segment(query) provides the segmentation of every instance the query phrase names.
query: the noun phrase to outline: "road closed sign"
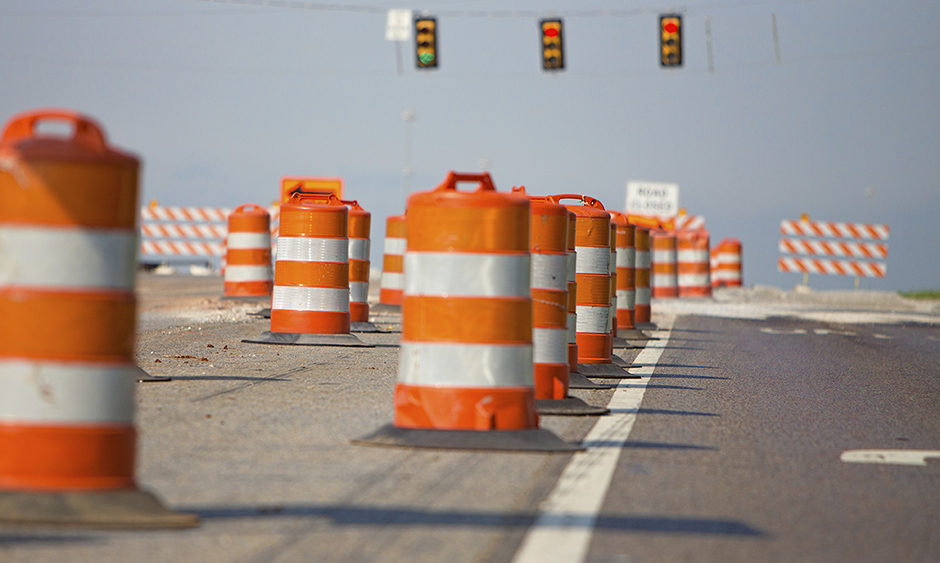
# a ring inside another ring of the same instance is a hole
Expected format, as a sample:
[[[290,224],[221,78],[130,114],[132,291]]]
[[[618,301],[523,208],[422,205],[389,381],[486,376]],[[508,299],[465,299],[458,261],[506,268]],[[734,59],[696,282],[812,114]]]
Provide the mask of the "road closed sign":
[[[638,215],[665,218],[672,218],[678,214],[679,206],[679,185],[672,183],[660,183],[633,181],[628,181],[626,189],[626,211],[628,215]]]

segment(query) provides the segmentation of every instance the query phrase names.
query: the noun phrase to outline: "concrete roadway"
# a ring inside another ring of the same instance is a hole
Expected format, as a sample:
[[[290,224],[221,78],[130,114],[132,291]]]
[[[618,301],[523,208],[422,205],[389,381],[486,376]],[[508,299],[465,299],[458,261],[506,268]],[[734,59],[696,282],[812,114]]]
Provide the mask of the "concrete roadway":
[[[175,509],[200,514],[201,528],[178,531],[81,531],[0,526],[0,561],[286,561],[511,561],[572,456],[568,454],[513,454],[356,447],[348,441],[392,420],[391,392],[397,369],[396,334],[361,336],[378,347],[368,349],[267,346],[240,342],[267,329],[267,321],[243,314],[257,306],[219,303],[220,283],[214,280],[159,281],[148,277],[141,289],[143,314],[138,346],[138,363],[152,374],[172,376],[171,382],[140,384],[138,396],[139,482]],[[679,316],[647,385],[636,422],[622,450],[582,561],[594,562],[695,561],[940,561],[940,463],[912,466],[843,463],[839,454],[848,449],[940,449],[940,326],[837,325],[773,317],[764,321]],[[597,419],[543,417],[543,425],[570,442],[583,440]],[[606,405],[613,391],[575,391],[590,404]]]

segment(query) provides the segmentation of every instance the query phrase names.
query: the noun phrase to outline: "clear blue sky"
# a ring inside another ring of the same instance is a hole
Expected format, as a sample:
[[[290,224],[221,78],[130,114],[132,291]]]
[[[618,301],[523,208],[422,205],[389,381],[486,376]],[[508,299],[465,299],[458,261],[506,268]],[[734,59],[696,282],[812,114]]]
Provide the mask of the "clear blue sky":
[[[710,1],[678,5],[658,1],[550,3],[521,0],[407,3],[330,0],[339,6],[371,8],[363,12],[176,0],[59,2],[0,0],[0,119],[37,106],[63,106],[84,112],[102,121],[112,142],[143,157],[142,196],[167,205],[232,206],[247,202],[270,203],[283,175],[343,176],[348,194],[373,213],[373,263],[380,263],[385,216],[403,212],[406,189],[403,166],[415,166],[410,191],[432,188],[449,170],[480,171],[485,165],[501,190],[525,183],[530,193],[584,192],[622,210],[627,179],[679,183],[681,206],[706,217],[713,242],[729,236],[743,240],[746,282],[792,287],[802,276],[776,272],[779,220],[808,212],[813,219],[888,223],[891,229],[887,279],[862,281],[863,289],[940,289],[940,3],[929,1]],[[424,9],[438,16],[441,67],[433,73],[415,70],[412,44],[403,44],[404,73],[398,76],[394,44],[384,39],[386,8]],[[566,71],[550,75],[540,70],[537,18],[555,14],[565,18]],[[675,10],[684,13],[684,68],[666,71],[658,66],[658,14]],[[853,278],[811,276],[811,288],[852,288]],[[410,164],[405,162],[407,131],[401,113],[415,110]],[[711,21],[713,70],[709,73],[705,34],[706,17]],[[775,61],[771,16],[777,20],[780,62]]]

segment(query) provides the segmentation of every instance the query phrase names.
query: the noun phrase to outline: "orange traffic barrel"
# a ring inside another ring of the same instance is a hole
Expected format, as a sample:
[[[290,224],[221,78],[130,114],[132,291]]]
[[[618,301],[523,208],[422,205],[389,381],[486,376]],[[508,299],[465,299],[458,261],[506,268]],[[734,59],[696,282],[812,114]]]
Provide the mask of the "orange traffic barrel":
[[[613,221],[616,227],[616,247],[615,260],[617,275],[617,329],[634,329],[636,294],[635,226],[631,225],[624,214],[612,211]]]
[[[238,207],[228,216],[228,232],[226,240],[226,254],[224,258],[224,297],[241,297],[270,296],[273,288],[273,277],[270,228],[270,215],[267,210],[256,204],[246,204]]]
[[[568,318],[568,357],[570,373],[577,373],[578,365],[577,324],[577,268],[576,237],[577,215],[572,211],[568,209],[567,259]]]
[[[0,238],[2,253],[0,283],[0,522],[143,527],[186,527],[198,524],[197,517],[169,512],[153,495],[137,490],[134,476],[136,441],[134,421],[136,380],[140,371],[135,362],[136,304],[134,289],[136,273],[139,159],[108,145],[101,127],[90,118],[68,110],[49,109],[18,114],[7,123],[0,139]],[[38,123],[65,122],[73,130],[66,136],[37,133]]]
[[[350,299],[347,225],[349,212],[345,204],[333,194],[297,191],[286,203],[281,204],[270,322],[270,329],[257,338],[242,340],[249,343],[351,346],[367,346],[350,332]]]
[[[677,233],[677,269],[678,291],[679,297],[708,297],[712,295],[710,278],[709,233],[703,229],[696,231],[681,231]]]
[[[615,341],[615,348],[622,347],[632,347],[624,341],[633,340],[646,340],[651,339],[636,328],[636,313],[637,295],[636,282],[637,278],[636,257],[636,235],[637,227],[629,222],[627,216],[618,212],[610,212],[617,227],[616,244],[617,292],[617,324],[618,332]]]
[[[678,296],[678,288],[676,250],[676,234],[660,231],[653,231],[651,235],[651,274],[652,297],[665,298]]]
[[[570,373],[568,353],[568,241],[569,211],[564,206],[553,203],[546,197],[530,196],[530,225],[529,246],[531,263],[530,278],[532,305],[533,372],[537,412],[543,415],[576,415],[607,414],[608,409],[589,405],[579,398],[568,396]],[[512,192],[525,196],[525,187],[513,188]]]
[[[379,302],[384,305],[401,306],[404,283],[404,256],[407,240],[407,223],[405,214],[396,216],[389,216],[386,221],[386,227],[384,243],[383,268],[381,281]]]
[[[742,246],[740,241],[735,238],[725,238],[717,246],[716,268],[714,272],[714,284],[720,287],[736,287],[742,285]]]
[[[610,247],[611,218],[601,202],[592,197],[572,194],[549,196],[554,203],[570,199],[578,200],[581,204],[566,207],[576,215],[575,241],[576,255],[576,334],[578,350],[578,371],[585,375],[603,377],[634,377],[613,362],[621,360],[612,356],[613,338],[611,334]]]
[[[369,310],[368,297],[370,266],[370,242],[371,214],[360,206],[357,201],[342,201],[348,208],[348,248],[349,282],[350,291],[349,300],[351,327],[351,332],[375,332],[379,329],[369,322]]]
[[[610,232],[610,236],[609,240],[610,248],[609,270],[610,276],[610,299],[611,305],[609,319],[610,329],[612,338],[617,338],[617,310],[618,306],[617,299],[617,279],[616,256],[616,247],[617,231],[616,218],[611,211]]]
[[[649,324],[651,320],[650,255],[650,231],[647,227],[636,226],[635,237],[636,276],[635,280],[636,290],[635,313],[635,324],[639,328]]]
[[[496,191],[488,174],[450,174],[435,190],[410,195],[407,207],[408,224],[398,382],[394,391],[395,422],[358,441],[372,444],[434,447],[566,451],[579,448],[538,427],[533,381],[532,306],[529,283],[529,200],[525,197]],[[473,192],[457,191],[457,182],[473,182],[479,186]]]
[[[576,237],[577,215],[568,209],[567,258],[567,283],[568,297],[567,320],[567,335],[569,374],[569,388],[580,389],[605,389],[612,388],[612,386],[600,384],[591,381],[578,371],[577,320],[577,266]]]

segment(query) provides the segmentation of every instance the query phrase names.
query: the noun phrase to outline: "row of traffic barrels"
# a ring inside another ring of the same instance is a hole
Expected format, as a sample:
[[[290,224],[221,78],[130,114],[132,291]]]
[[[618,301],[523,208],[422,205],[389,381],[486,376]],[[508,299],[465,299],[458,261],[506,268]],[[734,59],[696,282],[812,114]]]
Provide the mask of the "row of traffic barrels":
[[[742,285],[741,266],[741,244],[739,240],[731,238],[724,239],[713,248],[709,249],[709,234],[707,230],[669,232],[655,229],[651,234],[651,278],[652,296],[659,298],[684,297],[710,297],[714,287],[733,287]]]

